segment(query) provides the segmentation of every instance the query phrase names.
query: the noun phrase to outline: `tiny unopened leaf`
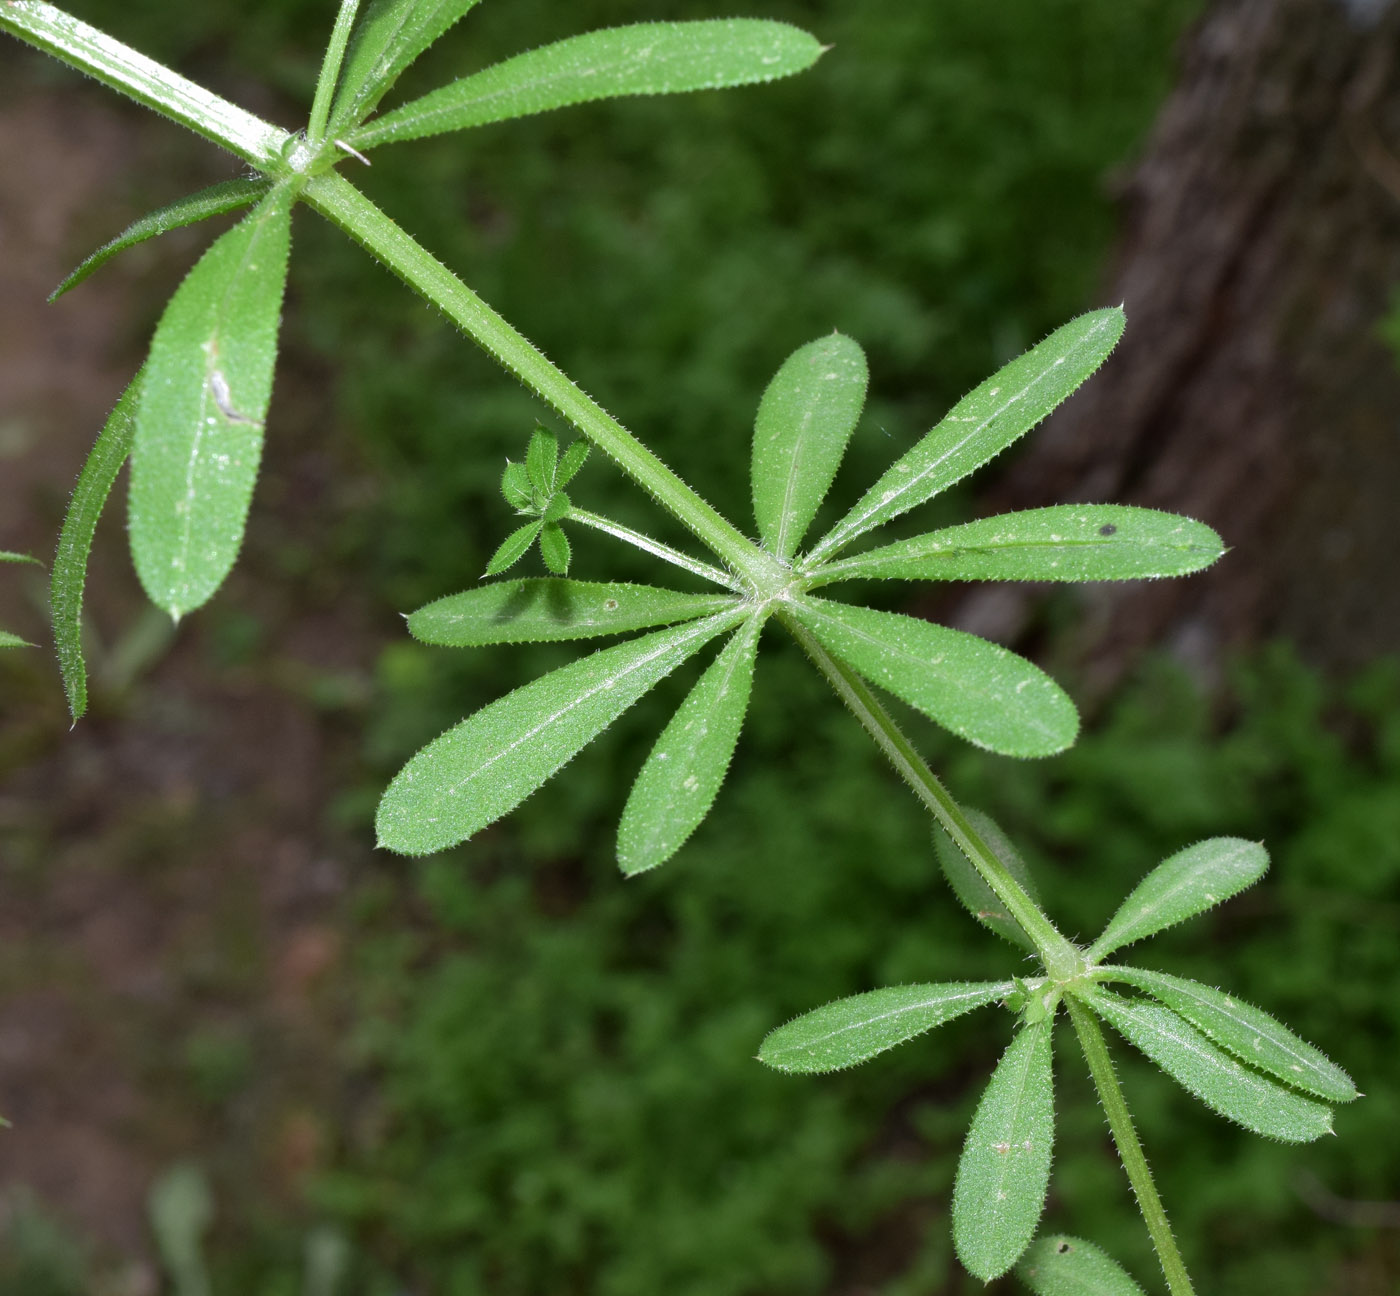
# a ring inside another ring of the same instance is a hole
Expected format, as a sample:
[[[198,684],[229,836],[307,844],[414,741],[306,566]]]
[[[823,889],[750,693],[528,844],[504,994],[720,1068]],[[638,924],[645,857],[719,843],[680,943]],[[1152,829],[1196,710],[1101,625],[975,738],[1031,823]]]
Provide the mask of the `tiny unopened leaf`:
[[[799,1017],[772,1031],[764,1040],[758,1055],[760,1061],[779,1070],[795,1073],[822,1073],[854,1066],[968,1012],[1006,997],[1015,990],[1013,981],[976,983],[966,982],[888,987],[838,1000]]]
[[[987,1282],[1009,1271],[1030,1243],[1043,1212],[1051,1167],[1054,1126],[1052,1047],[1053,1019],[1047,1018],[1020,1031],[1001,1058],[976,1111],[958,1167],[953,1196],[953,1237],[959,1260],[972,1275]]]
[[[516,563],[528,551],[543,528],[543,523],[539,521],[532,521],[521,526],[507,536],[490,559],[484,573],[488,577],[500,574]]]
[[[366,13],[351,45],[331,118],[333,135],[345,132],[370,114],[390,88],[413,62],[474,7],[478,0],[377,0]]]
[[[171,231],[249,206],[267,194],[271,185],[265,180],[239,179],[220,183],[181,198],[137,220],[119,235],[87,257],[52,293],[49,300],[54,301],[88,278],[110,260],[127,249]]]
[[[380,802],[376,821],[380,846],[410,856],[430,853],[464,841],[517,806],[657,683],[740,617],[735,612],[656,632],[598,652],[548,674],[486,706],[421,750],[395,777]]]
[[[592,32],[529,51],[441,88],[388,113],[353,133],[352,142],[363,149],[387,142],[414,139],[606,98],[685,92],[769,81],[802,71],[818,60],[823,49],[812,35],[784,23],[755,19],[723,19],[682,22],[650,22]]]
[[[1209,566],[1223,553],[1224,545],[1213,529],[1185,517],[1149,509],[1118,505],[1067,505],[1003,514],[887,545],[835,564],[819,572],[820,583],[857,578],[888,578],[959,581],[1042,581],[1075,582],[1112,581],[1182,575]]]
[[[1128,999],[1096,988],[1084,996],[1089,1006],[1171,1077],[1218,1114],[1254,1132],[1284,1141],[1307,1142],[1332,1131],[1332,1111],[1326,1106],[1281,1085],[1244,1064],[1221,1049],[1177,1013],[1153,1000]]]
[[[436,600],[408,616],[408,631],[423,642],[457,647],[538,641],[563,641],[632,632],[712,615],[736,605],[736,599],[723,595],[692,594],[641,585],[576,581],[553,578],[529,578],[498,582]]]
[[[1004,939],[1032,953],[1037,952],[1035,944],[963,853],[941,827],[935,826],[933,831],[936,850],[943,872],[955,894],[976,920]],[[991,851],[1034,902],[1040,904],[1038,889],[1028,868],[1010,840],[991,817],[976,809],[964,807],[963,813]]]
[[[1331,1102],[1350,1102],[1359,1095],[1349,1076],[1319,1051],[1268,1014],[1213,987],[1163,973],[1132,967],[1113,967],[1109,978],[1137,987],[1163,1003],[1219,1045],[1246,1062],[1296,1088]]]
[[[1016,1267],[1017,1276],[1038,1296],[1144,1296],[1143,1290],[1122,1267],[1098,1246],[1083,1239],[1064,1235],[1050,1235],[1036,1239],[1027,1250]]]
[[[801,347],[784,363],[764,393],[755,422],[751,476],[754,507],[760,537],[769,550],[784,560],[792,558],[832,483],[863,408],[868,378],[867,360],[858,344],[837,332]]]
[[[1047,416],[1101,365],[1123,332],[1124,316],[1120,308],[1092,312],[1069,322],[965,396],[941,422],[899,459],[813,549],[813,558],[828,556],[863,534],[918,506],[988,462]]]
[[[521,510],[530,508],[533,502],[532,489],[527,469],[523,463],[508,461],[501,480],[501,491],[506,502],[515,508]]]
[[[174,294],[155,332],[137,413],[133,447],[130,504],[131,545],[139,577],[152,601],[177,617],[207,602],[233,566],[240,548],[262,450],[263,426],[271,396],[290,239],[292,190],[275,188],[250,215],[214,243]]]
[[[793,610],[823,645],[872,683],[892,693],[971,743],[1005,755],[1030,758],[1049,755],[1071,746],[1079,725],[1074,703],[1049,676],[1025,659],[979,637],[908,616],[809,598],[795,604]]]
[[[661,734],[634,783],[620,821],[617,854],[622,873],[632,875],[656,867],[674,855],[708,814],[727,772],[743,725],[752,683],[761,619],[755,617],[741,627],[698,681]]]
[[[571,547],[563,528],[555,521],[545,521],[540,534],[540,550],[546,568],[557,576],[567,575],[571,560]]]
[[[1226,837],[1208,839],[1178,852],[1159,864],[1127,897],[1087,954],[1096,962],[1119,949],[1200,914],[1225,901],[1259,880],[1268,869],[1269,855],[1261,844],[1243,839]]]
[[[75,722],[87,711],[87,676],[82,641],[82,614],[88,561],[98,521],[118,475],[130,454],[144,374],[142,369],[119,398],[83,467],[64,518],[52,571],[50,600],[55,648],[71,715]]]
[[[571,502],[567,494],[560,490],[552,498],[540,516],[546,524],[560,521],[567,517],[572,507]]]

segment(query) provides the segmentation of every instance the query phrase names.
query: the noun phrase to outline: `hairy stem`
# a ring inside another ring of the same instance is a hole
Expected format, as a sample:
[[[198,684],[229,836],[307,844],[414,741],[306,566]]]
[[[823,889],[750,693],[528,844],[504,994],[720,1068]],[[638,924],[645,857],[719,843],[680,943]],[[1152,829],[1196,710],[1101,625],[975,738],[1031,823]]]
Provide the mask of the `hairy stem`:
[[[1063,936],[975,830],[956,802],[865,683],[834,656],[796,618],[779,610],[778,616],[892,764],[1033,941],[1051,979],[1058,981],[1068,980],[1082,973],[1085,965],[1079,950]]]
[[[788,570],[743,535],[473,291],[347,181],[336,173],[326,173],[309,182],[303,196],[314,206],[454,322],[530,389],[538,394],[694,533],[699,539],[761,592],[782,587],[788,579]]]
[[[323,142],[333,97],[338,83],[345,52],[361,0],[342,0],[341,5],[324,58],[317,84],[308,129],[308,143],[313,150],[318,150]]]
[[[1110,1131],[1146,1225],[1172,1296],[1194,1296],[1194,1289],[1179,1251],[1113,1066],[1104,1035],[1095,1016],[1071,995],[1065,995],[1065,1001],[1106,1116]]]
[[[565,518],[595,529],[695,575],[742,593],[744,588],[728,573],[710,564],[685,554],[638,531],[586,510],[571,507]]]
[[[190,81],[125,45],[42,0],[0,0],[0,28],[220,145],[261,170],[275,165],[291,137],[284,131]]]

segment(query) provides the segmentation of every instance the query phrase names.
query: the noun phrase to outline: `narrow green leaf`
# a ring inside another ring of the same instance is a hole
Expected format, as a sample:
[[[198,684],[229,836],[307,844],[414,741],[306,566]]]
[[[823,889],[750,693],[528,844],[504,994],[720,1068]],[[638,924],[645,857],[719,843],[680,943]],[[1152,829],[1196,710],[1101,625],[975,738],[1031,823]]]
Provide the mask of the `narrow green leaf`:
[[[354,132],[351,142],[362,148],[438,134],[605,98],[683,92],[770,81],[799,72],[814,64],[824,50],[811,35],[787,24],[753,18],[680,22],[650,22],[592,32],[521,54],[414,100]]]
[[[540,548],[542,557],[547,569],[557,576],[567,575],[571,560],[571,547],[563,528],[555,521],[549,521],[544,524],[540,534]]]
[[[279,186],[242,222],[215,242],[173,296],[156,330],[136,419],[130,499],[131,544],[138,574],[153,602],[177,617],[207,602],[232,567],[240,547],[262,449],[263,425],[270,402],[290,241],[292,189]]]
[[[129,456],[135,429],[137,409],[146,372],[144,367],[123,392],[86,460],[65,515],[52,572],[50,598],[55,646],[70,712],[75,723],[87,710],[87,683],[82,641],[82,613],[88,560],[98,522],[117,476]]]
[[[1053,680],[1027,660],[976,636],[907,616],[808,598],[792,604],[794,612],[826,647],[875,685],[884,688],[973,744],[1010,756],[1035,757],[1053,754],[1073,744],[1079,722],[1074,704]]]
[[[457,647],[526,642],[571,640],[625,633],[695,619],[738,606],[732,596],[694,594],[635,584],[586,582],[551,578],[527,578],[494,583],[432,602],[407,617],[408,631],[424,643]]]
[[[564,453],[560,460],[555,477],[556,488],[562,491],[576,475],[588,458],[590,447],[588,443],[580,438],[575,440]]]
[[[760,536],[768,549],[785,561],[793,556],[830,487],[863,408],[868,379],[867,359],[858,344],[837,332],[801,347],[784,363],[764,393],[755,422],[751,474],[754,508]]]
[[[526,467],[531,484],[544,497],[554,492],[558,460],[558,441],[554,434],[543,428],[538,428],[532,436],[527,450]]]
[[[110,260],[123,251],[175,229],[185,227],[250,205],[267,194],[270,186],[268,181],[239,179],[218,184],[181,198],[137,220],[122,233],[86,258],[51,294],[49,301],[54,301],[85,280]]]
[[[1015,990],[1012,981],[999,982],[930,984],[889,987],[842,999],[805,1014],[772,1031],[764,1040],[757,1058],[766,1064],[784,1072],[809,1074],[827,1072],[852,1067],[966,1013],[1005,997]]]
[[[37,558],[30,555],[18,553],[11,551],[0,551],[0,562],[33,565],[42,565]]]
[[[631,876],[657,866],[675,854],[708,814],[728,770],[747,710],[762,619],[753,616],[736,633],[699,680],[663,731],[636,779],[620,820],[617,854],[622,873]]]
[[[35,646],[17,636],[12,633],[0,630],[0,649],[19,647],[32,647]]]
[[[1080,997],[1159,1067],[1212,1110],[1254,1132],[1288,1142],[1307,1142],[1332,1131],[1331,1108],[1275,1083],[1218,1048],[1207,1037],[1165,1005],[1148,1000],[1129,1000],[1100,989],[1091,989]]]
[[[1017,1274],[1037,1296],[1144,1296],[1143,1290],[1116,1261],[1095,1244],[1079,1238],[1062,1235],[1050,1235],[1036,1240],[1026,1251],[1016,1269]]]
[[[543,523],[539,521],[532,521],[520,527],[508,535],[491,558],[484,572],[484,576],[494,576],[508,569],[527,552],[543,528]]]
[[[735,611],[655,633],[609,648],[554,671],[486,706],[421,750],[395,777],[381,800],[376,821],[380,846],[407,855],[427,854],[464,841],[517,806],[651,688],[711,640],[736,623],[743,613]]]
[[[1208,839],[1178,852],[1159,864],[1128,896],[1088,952],[1090,960],[1097,963],[1112,952],[1204,912],[1230,898],[1262,878],[1269,865],[1268,853],[1261,844],[1242,839],[1224,837]]]
[[[918,506],[988,462],[1048,415],[1100,366],[1122,334],[1125,319],[1120,307],[1089,313],[1063,326],[963,398],[939,424],[896,462],[812,551],[814,561],[839,550],[855,538]]]
[[[933,829],[935,846],[943,872],[955,894],[969,912],[983,925],[1004,939],[1032,953],[1037,953],[1035,944],[963,853],[939,826]],[[983,840],[1016,881],[1036,903],[1040,903],[1038,889],[1028,868],[1010,840],[991,817],[978,810],[964,806],[964,813]]]
[[[1259,1070],[1275,1076],[1291,1086],[1332,1102],[1349,1102],[1359,1096],[1353,1081],[1341,1068],[1270,1015],[1219,990],[1194,981],[1134,967],[1115,967],[1105,970],[1105,979],[1132,984],[1167,1006],[1215,1042]]]
[[[508,461],[501,480],[501,490],[506,502],[516,509],[528,509],[532,504],[532,489],[527,470],[524,464]]]
[[[366,14],[352,44],[331,117],[331,136],[342,134],[359,123],[372,111],[405,70],[423,53],[474,7],[478,0],[378,0]]]
[[[1043,1211],[1051,1166],[1054,1123],[1051,1017],[1020,1030],[1002,1057],[975,1114],[957,1172],[953,1202],[953,1235],[958,1258],[970,1273],[987,1282],[1009,1271],[1031,1241]]]
[[[890,544],[819,570],[817,583],[860,578],[967,581],[982,580],[1085,582],[1122,580],[1181,575],[1209,566],[1224,552],[1223,543],[1211,527],[1174,514],[1123,505],[1065,505],[1004,514]]]

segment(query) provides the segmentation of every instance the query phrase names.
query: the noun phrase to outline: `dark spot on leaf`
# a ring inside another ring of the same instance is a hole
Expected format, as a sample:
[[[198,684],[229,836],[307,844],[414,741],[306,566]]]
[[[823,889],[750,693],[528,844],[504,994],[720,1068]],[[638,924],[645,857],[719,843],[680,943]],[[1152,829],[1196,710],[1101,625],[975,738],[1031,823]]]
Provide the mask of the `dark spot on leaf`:
[[[1105,524],[1100,529],[1099,533],[1103,536],[1110,536],[1116,533],[1117,529],[1116,525],[1112,524]]]
[[[1067,1241],[1061,1240],[1056,1246],[1056,1253],[1061,1255],[1069,1252],[1073,1250],[1072,1245]]]
[[[614,599],[606,599],[604,605],[605,609],[610,611],[615,610],[619,607],[618,601]]]

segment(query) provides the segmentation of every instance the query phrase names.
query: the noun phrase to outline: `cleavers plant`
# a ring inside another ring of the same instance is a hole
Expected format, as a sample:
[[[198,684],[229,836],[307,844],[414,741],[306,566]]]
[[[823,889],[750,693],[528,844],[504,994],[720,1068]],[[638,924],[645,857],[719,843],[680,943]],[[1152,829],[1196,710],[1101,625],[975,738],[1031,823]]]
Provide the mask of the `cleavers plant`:
[[[827,1005],[770,1033],[758,1056],[779,1071],[814,1073],[854,1065],[976,1007],[1000,1003],[1015,1015],[1015,1032],[974,1116],[954,1188],[954,1244],[966,1269],[986,1281],[1013,1270],[1044,1296],[1138,1293],[1136,1282],[1090,1242],[1035,1236],[1047,1193],[1053,1141],[1052,1041],[1061,1007],[1073,1026],[1173,1296],[1193,1291],[1112,1065],[1101,1019],[1221,1115],[1266,1136],[1300,1142],[1331,1131],[1330,1105],[1358,1096],[1348,1076],[1270,1017],[1218,989],[1105,960],[1125,946],[1216,905],[1262,877],[1268,858],[1258,843],[1216,838],[1182,850],[1151,871],[1089,948],[1077,947],[1053,924],[1012,844],[987,817],[959,805],[896,724],[875,690],[889,693],[974,744],[1015,757],[1048,756],[1071,745],[1079,727],[1074,704],[1053,680],[1024,658],[967,633],[817,594],[827,586],[864,579],[1102,581],[1185,575],[1215,562],[1224,546],[1206,525],[1152,510],[1114,505],[1047,506],[851,551],[855,543],[959,482],[1030,430],[1096,370],[1123,332],[1121,309],[1096,310],[1064,326],[967,395],[811,546],[802,548],[862,413],[869,371],[859,345],[834,333],[794,352],[765,391],[755,422],[751,474],[756,540],[721,515],[338,172],[381,146],[607,97],[689,91],[764,81],[806,69],[824,52],[813,36],[763,19],[646,23],[581,35],[516,57],[379,115],[378,107],[402,72],[474,7],[476,0],[377,0],[360,16],[358,0],[341,0],[305,132],[289,135],[40,0],[0,0],[0,27],[226,147],[253,171],[148,215],[84,262],[54,293],[69,291],[119,251],[171,229],[251,206],[251,212],[213,243],[168,303],[143,366],[113,411],[81,476],[59,539],[51,596],[57,654],[75,720],[87,706],[80,631],[86,562],[97,520],[123,463],[131,459],[130,532],[135,567],[151,600],[177,618],[209,601],[233,565],[242,540],[270,403],[294,208],[303,203],[324,214],[489,352],[582,434],[563,454],[552,431],[536,429],[522,462],[506,464],[501,493],[524,520],[501,544],[484,575],[501,575],[538,545],[548,576],[495,580],[413,612],[408,629],[423,642],[459,647],[642,633],[556,670],[476,712],[414,756],[386,790],[376,820],[381,846],[423,855],[463,841],[513,809],[658,682],[719,638],[725,642],[659,737],[635,781],[618,830],[618,861],[627,875],[657,867],[680,849],[714,803],[742,730],[761,634],[770,621],[792,635],[935,819],[936,853],[952,889],[979,921],[1035,958],[1038,970],[999,981],[889,987]],[[569,493],[592,445],[681,522],[710,556],[702,559],[576,506]],[[564,523],[612,536],[715,586],[711,592],[568,579],[572,551]]]

